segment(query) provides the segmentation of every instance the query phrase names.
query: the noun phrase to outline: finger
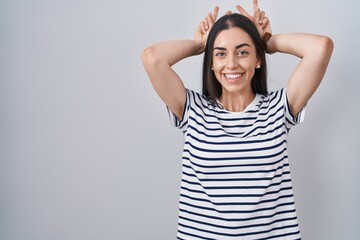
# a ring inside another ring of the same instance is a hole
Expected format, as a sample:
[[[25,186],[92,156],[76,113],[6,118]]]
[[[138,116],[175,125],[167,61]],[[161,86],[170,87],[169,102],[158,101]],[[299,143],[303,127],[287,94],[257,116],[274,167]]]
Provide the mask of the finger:
[[[216,5],[212,13],[213,22],[214,21],[216,21],[219,11],[219,7],[217,6]]]
[[[212,22],[214,22],[213,13],[209,13],[208,16],[209,20]]]
[[[232,11],[228,10],[230,11],[228,11],[223,15],[231,15],[232,13]]]
[[[244,9],[239,5],[236,6],[237,9],[240,13],[241,14],[248,18],[251,18],[251,15],[247,12],[246,11],[245,9]]]
[[[260,14],[260,19],[264,19],[266,15],[265,16],[265,11],[261,11]]]
[[[206,17],[202,22],[203,28],[206,32],[209,27],[208,24]]]
[[[254,19],[253,21],[255,25],[259,32],[259,34],[262,30],[262,24],[260,24],[260,11],[257,7],[257,9],[255,9],[254,14]]]
[[[203,33],[205,29],[204,28],[204,24],[202,21],[199,25],[199,27],[198,27],[201,31]]]
[[[214,25],[214,20],[212,18],[212,14],[209,14],[207,17],[207,22],[209,30],[211,27],[212,29],[213,23]]]
[[[214,22],[212,17],[212,13],[209,13],[207,17],[206,18],[208,25],[210,25]]]
[[[205,24],[204,22],[203,22],[201,22],[200,26],[202,33],[205,33],[206,31],[205,27],[206,29]]]
[[[269,21],[268,17],[265,17],[262,21],[263,26],[266,26],[269,22]]]
[[[263,21],[265,17],[265,11],[261,11],[260,14],[259,21],[259,25],[263,26],[261,25],[263,25]]]
[[[270,32],[270,33],[272,32],[269,18],[267,17],[265,17],[263,21],[263,30],[266,32]]]
[[[255,8],[257,9],[254,9],[254,21],[256,24],[260,23],[261,18],[261,14],[259,8]]]
[[[254,11],[257,7],[258,9],[258,0],[253,0],[253,9]]]

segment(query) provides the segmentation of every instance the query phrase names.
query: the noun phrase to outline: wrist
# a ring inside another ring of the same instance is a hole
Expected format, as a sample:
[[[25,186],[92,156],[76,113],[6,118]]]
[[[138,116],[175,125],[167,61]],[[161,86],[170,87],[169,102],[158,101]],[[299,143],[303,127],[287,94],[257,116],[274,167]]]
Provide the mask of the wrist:
[[[206,44],[204,41],[200,41],[194,40],[195,45],[194,49],[195,55],[198,55],[204,52]]]
[[[265,50],[265,52],[270,54],[271,52],[268,47],[268,43],[272,36],[272,33],[268,32],[265,32],[262,38],[262,43]]]

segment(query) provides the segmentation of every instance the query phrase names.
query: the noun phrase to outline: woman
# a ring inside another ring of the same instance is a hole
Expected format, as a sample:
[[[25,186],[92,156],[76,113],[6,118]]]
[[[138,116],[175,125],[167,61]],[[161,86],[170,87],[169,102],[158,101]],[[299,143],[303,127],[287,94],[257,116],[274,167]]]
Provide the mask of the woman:
[[[185,140],[183,155],[183,170],[179,206],[178,239],[301,239],[300,232],[296,215],[286,144],[286,138],[291,127],[302,121],[305,112],[304,107],[319,85],[323,77],[332,53],[333,43],[328,37],[308,34],[282,34],[272,36],[269,20],[254,1],[253,17],[241,7],[236,7],[242,15],[228,13],[216,21],[219,9],[217,7],[200,24],[196,31],[195,39],[164,42],[151,46],[143,51],[142,61],[155,90],[167,106],[173,124],[184,132]],[[282,52],[302,58],[290,78],[286,87],[274,92],[268,93],[266,81],[266,66],[265,51],[269,53]],[[185,88],[179,76],[172,70],[171,66],[183,59],[204,52],[203,77],[203,93],[200,94]]]

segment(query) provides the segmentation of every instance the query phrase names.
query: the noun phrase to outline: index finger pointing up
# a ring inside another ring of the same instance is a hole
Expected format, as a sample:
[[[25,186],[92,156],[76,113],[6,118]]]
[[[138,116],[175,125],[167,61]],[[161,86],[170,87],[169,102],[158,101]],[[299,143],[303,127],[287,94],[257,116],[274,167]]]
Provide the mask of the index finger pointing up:
[[[258,7],[258,0],[253,0],[253,10],[257,9]]]
[[[236,7],[240,13],[241,14],[250,19],[251,19],[251,15],[247,12],[245,11],[247,10],[243,9],[240,5],[237,5]]]
[[[212,15],[213,21],[216,21],[218,15],[219,9],[219,8],[220,7],[216,6],[213,11]]]

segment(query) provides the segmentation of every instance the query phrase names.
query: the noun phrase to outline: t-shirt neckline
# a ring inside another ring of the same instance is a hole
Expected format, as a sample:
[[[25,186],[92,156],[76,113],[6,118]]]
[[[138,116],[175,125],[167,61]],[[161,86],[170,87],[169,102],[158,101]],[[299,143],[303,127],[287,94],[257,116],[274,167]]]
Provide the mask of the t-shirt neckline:
[[[260,100],[261,99],[261,95],[257,93],[256,94],[253,100],[252,101],[243,111],[235,112],[227,110],[221,103],[218,98],[217,100],[216,98],[217,104],[221,107],[219,107],[221,111],[231,114],[239,114],[247,112],[251,110],[255,110],[255,108]]]

